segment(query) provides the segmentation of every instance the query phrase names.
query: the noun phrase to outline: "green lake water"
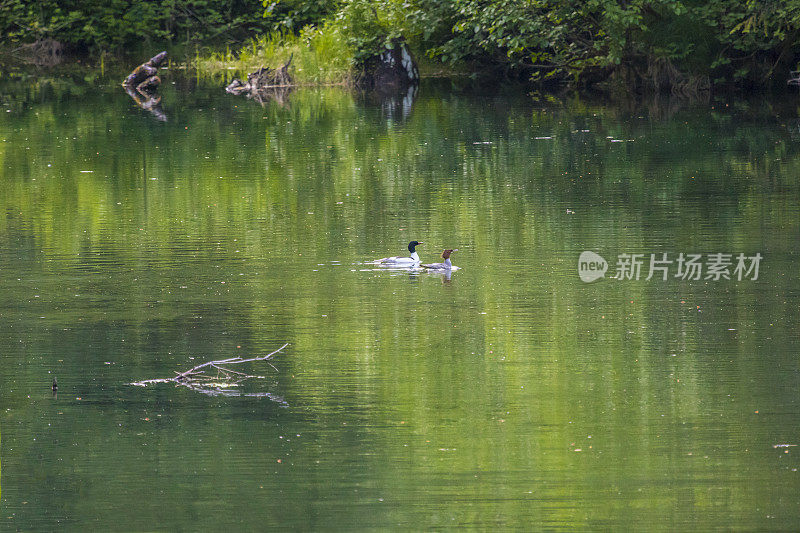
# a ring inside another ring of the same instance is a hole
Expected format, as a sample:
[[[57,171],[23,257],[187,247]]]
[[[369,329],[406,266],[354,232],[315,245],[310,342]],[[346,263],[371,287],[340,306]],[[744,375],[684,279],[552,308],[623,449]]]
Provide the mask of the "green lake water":
[[[430,81],[404,100],[363,96],[334,88],[298,90],[284,102],[264,105],[226,94],[216,84],[175,83],[165,74],[161,105],[166,121],[138,108],[113,79],[98,88],[52,80],[11,81],[0,90],[0,530],[192,531],[422,529],[800,529],[800,257],[800,136],[797,94],[746,100],[722,97],[692,104],[667,99],[630,103],[584,96],[544,97],[515,88],[480,91]],[[239,369],[265,376],[229,390],[242,395],[209,395],[167,383],[133,387],[132,382],[171,376],[208,360],[264,355],[289,342],[273,361]],[[444,248],[457,248],[452,275],[376,268],[371,259],[403,254],[409,240],[419,240],[423,262],[435,262]],[[608,261],[607,277],[587,284],[579,278],[578,257],[591,250]],[[611,279],[622,254],[644,254],[640,279]],[[701,254],[705,269],[699,280],[678,277],[678,254]],[[732,254],[727,279],[706,279],[712,253]],[[761,258],[758,274],[736,271],[738,255]],[[674,263],[647,281],[651,256],[664,255]]]

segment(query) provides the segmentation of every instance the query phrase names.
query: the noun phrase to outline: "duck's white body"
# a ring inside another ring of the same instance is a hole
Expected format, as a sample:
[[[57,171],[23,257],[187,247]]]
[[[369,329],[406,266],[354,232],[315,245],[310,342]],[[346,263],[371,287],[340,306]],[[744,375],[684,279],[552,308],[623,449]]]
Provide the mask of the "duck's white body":
[[[383,258],[376,261],[382,264],[407,265],[411,266],[420,263],[421,261],[416,251],[410,254],[412,255],[406,257],[398,256]]]
[[[375,263],[390,266],[397,266],[406,267],[417,266],[421,261],[415,249],[416,246],[423,243],[416,241],[411,241],[408,246],[410,254],[409,256],[397,256],[382,258],[373,262]]]

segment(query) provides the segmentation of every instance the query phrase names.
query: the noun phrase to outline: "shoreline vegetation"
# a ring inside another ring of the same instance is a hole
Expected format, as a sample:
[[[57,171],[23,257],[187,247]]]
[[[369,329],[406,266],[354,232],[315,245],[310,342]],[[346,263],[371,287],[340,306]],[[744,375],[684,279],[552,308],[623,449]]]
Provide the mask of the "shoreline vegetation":
[[[351,85],[355,77],[355,70],[351,59],[352,53],[340,35],[332,31],[327,32],[311,26],[302,29],[299,34],[271,34],[257,36],[235,51],[228,47],[223,51],[204,54],[198,52],[188,63],[189,68],[195,69],[200,76],[212,78],[235,76],[244,77],[262,67],[276,68],[292,59],[292,72],[296,85],[302,86],[317,85]]]
[[[243,77],[262,67],[278,68],[292,58],[292,72],[297,86],[350,86],[356,83],[362,72],[353,59],[354,51],[335,30],[326,31],[309,25],[298,34],[271,34],[258,36],[236,49],[227,46],[225,50],[202,53],[198,51],[186,61],[186,68],[194,70],[202,77],[213,78]],[[428,78],[448,76],[471,76],[465,65],[449,65],[434,61],[424,56],[414,55],[423,77]]]
[[[613,0],[568,1],[540,0],[453,0],[445,3],[432,0],[250,0],[160,1],[126,0],[110,3],[103,0],[43,0],[34,6],[24,0],[9,0],[0,4],[0,49],[40,65],[54,64],[67,58],[105,58],[163,47],[184,52],[170,55],[185,58],[185,65],[204,77],[243,76],[262,67],[275,68],[292,58],[292,74],[297,85],[353,85],[387,48],[404,42],[419,64],[422,76],[463,74],[475,78],[521,80],[534,85],[592,86],[638,92],[659,91],[690,96],[718,87],[767,88],[785,85],[800,62],[800,3],[784,0],[772,2],[715,0],[700,3],[674,0],[631,1]]]

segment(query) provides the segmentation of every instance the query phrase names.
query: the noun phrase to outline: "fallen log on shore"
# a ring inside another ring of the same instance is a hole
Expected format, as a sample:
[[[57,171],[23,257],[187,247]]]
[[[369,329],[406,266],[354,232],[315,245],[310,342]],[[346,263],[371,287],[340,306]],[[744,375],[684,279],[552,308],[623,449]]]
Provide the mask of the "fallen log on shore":
[[[283,103],[288,92],[294,85],[294,81],[288,70],[292,60],[292,55],[287,62],[277,69],[262,67],[248,75],[246,82],[235,78],[226,88],[226,92],[236,95],[244,95],[257,101],[262,104],[270,99]]]

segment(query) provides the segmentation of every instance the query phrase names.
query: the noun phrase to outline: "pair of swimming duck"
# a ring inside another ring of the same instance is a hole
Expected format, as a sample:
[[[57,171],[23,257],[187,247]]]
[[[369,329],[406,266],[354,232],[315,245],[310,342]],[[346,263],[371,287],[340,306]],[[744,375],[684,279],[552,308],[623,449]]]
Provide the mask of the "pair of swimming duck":
[[[459,267],[451,265],[450,254],[459,250],[455,249],[445,249],[441,256],[445,261],[441,263],[422,264],[415,248],[424,242],[416,241],[411,241],[408,245],[410,256],[406,257],[402,256],[387,257],[376,260],[375,263],[391,266],[404,267],[421,267],[430,270],[437,270],[444,271],[457,270]]]

